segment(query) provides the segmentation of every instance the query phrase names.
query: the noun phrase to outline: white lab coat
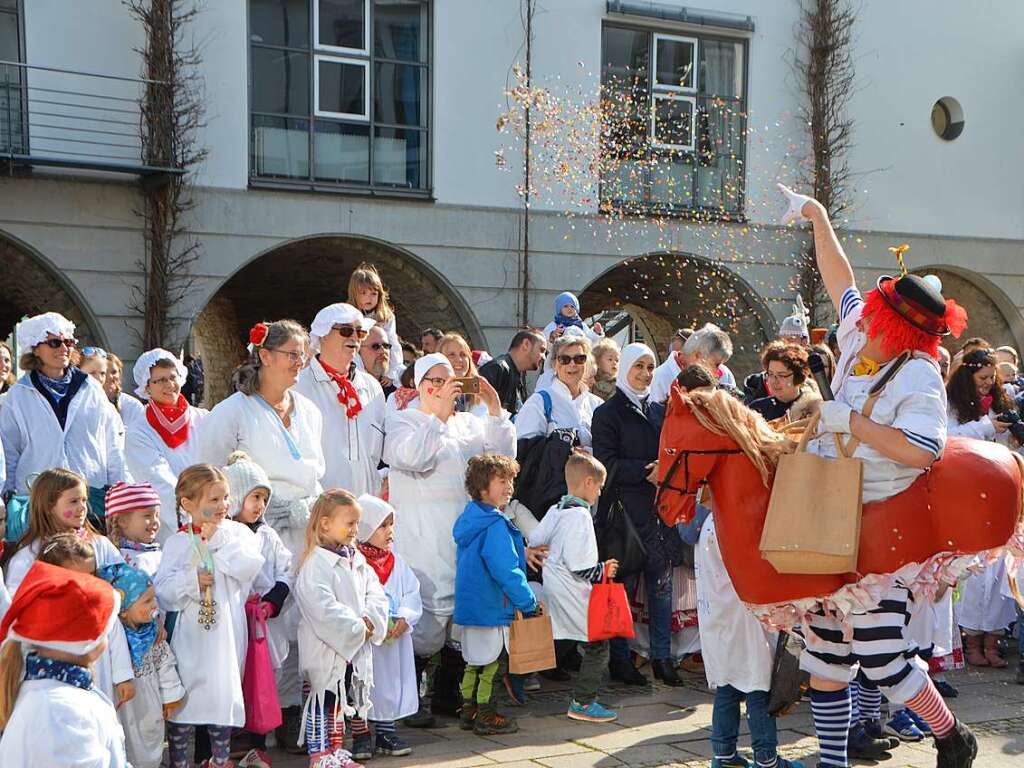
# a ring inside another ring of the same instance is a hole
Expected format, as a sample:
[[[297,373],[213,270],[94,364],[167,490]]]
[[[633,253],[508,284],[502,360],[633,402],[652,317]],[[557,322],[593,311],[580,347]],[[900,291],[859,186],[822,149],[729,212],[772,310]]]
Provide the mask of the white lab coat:
[[[965,629],[986,632],[1002,632],[1017,616],[1015,600],[1006,594],[1003,587],[1007,584],[1007,573],[1005,559],[999,558],[996,562],[988,564],[981,570],[971,574],[959,582],[960,600],[954,603],[954,615],[957,624]]]
[[[151,483],[159,495],[161,527],[157,537],[161,543],[167,540],[179,527],[176,509],[175,489],[178,476],[185,468],[200,462],[200,435],[203,423],[209,412],[204,409],[187,406],[191,412],[191,424],[189,438],[176,448],[170,448],[150,424],[144,412],[140,417],[127,422],[125,454],[128,469],[134,481]]]
[[[583,331],[587,339],[593,344],[604,338],[604,334],[598,334],[592,327],[588,326],[584,323]],[[554,333],[557,327],[556,323],[553,320],[544,327],[543,334],[546,340],[551,338],[552,333]]]
[[[592,584],[573,572],[595,567],[600,562],[592,516],[589,508],[575,506],[561,509],[555,504],[548,511],[537,527],[529,534],[530,547],[549,546],[549,552],[543,566],[543,592],[555,639],[588,642],[588,610]]]
[[[372,646],[374,685],[371,695],[372,708],[371,715],[375,720],[397,720],[414,714],[419,708],[418,685],[412,640],[412,631],[422,615],[422,602],[420,596],[420,585],[415,575],[399,554],[395,553],[394,568],[383,588],[390,604],[390,617],[404,619],[411,629],[396,639]]]
[[[665,403],[669,396],[672,385],[682,370],[677,360],[677,356],[673,353],[660,365],[654,370],[650,391],[651,402]]]
[[[88,376],[69,404],[63,431],[50,404],[25,375],[10,390],[5,405],[0,411],[0,435],[5,455],[7,479],[4,490],[12,489],[19,494],[27,494],[30,478],[48,469],[60,467],[72,470],[83,476],[89,487],[99,488],[128,479],[120,435],[124,427],[119,416],[107,398],[101,385]]]
[[[145,405],[136,398],[125,392],[121,392],[118,397],[118,407],[122,421],[126,428],[130,426],[139,417],[145,419]]]
[[[142,666],[134,680],[135,696],[117,710],[118,717],[125,731],[127,756],[133,768],[161,768],[165,735],[163,705],[181,701],[187,695],[178,674],[175,657],[166,641],[154,644],[143,660]]]
[[[390,502],[396,509],[395,549],[402,556],[419,579],[424,610],[434,615],[451,616],[454,610],[455,556],[456,548],[451,529],[470,498],[463,487],[469,458],[488,451],[512,457],[516,451],[516,429],[504,411],[497,417],[479,418],[467,413],[455,413],[445,422],[417,409],[390,413],[387,418],[384,459],[390,466],[389,480]]]
[[[358,496],[363,494],[380,495],[381,479],[378,469],[383,449],[385,410],[385,400],[381,386],[369,374],[355,369],[351,381],[358,393],[363,408],[353,420],[346,416],[344,407],[338,400],[339,386],[328,376],[317,358],[313,358],[301,373],[293,391],[303,395],[316,405],[323,418],[322,448],[325,461],[325,471],[320,483],[326,488],[343,488]]]
[[[193,549],[190,534],[177,532],[165,543],[164,554],[155,582],[158,598],[169,610],[178,612],[170,643],[174,655],[180,660],[179,673],[187,693],[185,705],[170,715],[174,723],[242,727],[245,721],[241,682],[247,644],[247,629],[244,606],[254,580],[263,564],[256,536],[246,526],[226,519],[207,543],[214,565],[213,599],[216,603],[216,621],[209,630],[197,623],[201,597],[197,572],[201,561]]]
[[[403,353],[401,345],[401,341],[397,333],[396,317],[393,312],[391,318],[383,322],[377,323],[385,332],[391,345],[388,370],[386,374],[396,386],[401,386],[400,381],[401,375],[406,367],[403,361]]]
[[[124,733],[111,702],[95,688],[85,690],[69,684],[50,679],[22,681],[11,717],[0,739],[0,752],[3,768],[125,768],[127,764],[124,746]]]
[[[125,562],[132,567],[142,571],[148,575],[153,579],[158,571],[163,554],[162,550],[144,551],[134,550],[123,546],[119,551]]]
[[[366,626],[362,617],[368,618],[374,627],[370,642],[377,645],[383,642],[387,632],[389,603],[376,575],[358,549],[349,557],[343,557],[319,545],[309,555],[296,575],[294,592],[301,616],[298,630],[299,668],[311,686],[310,695],[303,713],[303,733],[309,712],[322,706],[324,692],[334,692],[347,715],[368,716],[374,682],[372,653],[366,642]],[[344,692],[348,665],[353,667],[347,698]]]
[[[94,686],[114,702],[114,684],[133,680],[134,675],[128,645],[121,623],[114,623],[108,634],[108,649],[94,662]],[[19,550],[10,560],[7,567],[6,584],[11,596],[13,596],[38,556],[40,541],[35,541],[30,545]],[[91,540],[94,549],[97,568],[124,561],[120,553],[106,537],[96,535]]]
[[[603,404],[602,400],[582,387],[580,393],[574,400],[565,384],[556,378],[548,386],[539,388],[525,402],[516,417],[515,425],[519,439],[549,434],[558,428],[571,428],[576,430],[582,446],[589,450],[592,444],[591,425],[594,409]],[[544,403],[540,391],[547,391],[552,400],[551,421],[545,420]]]
[[[702,528],[695,554],[695,566],[698,597],[698,617],[702,656],[709,687],[714,688],[729,684],[741,692],[769,691],[775,646],[777,635],[769,633],[739,599],[723,562],[713,521],[713,515],[709,515]]]
[[[271,590],[279,582],[286,583],[291,591],[293,583],[293,557],[275,530],[269,525],[264,523],[255,530],[264,562],[252,585],[252,592],[261,597]],[[277,616],[268,620],[267,629],[268,645],[272,666],[276,669],[281,667],[289,651],[289,638],[294,639],[294,627],[289,627],[285,611],[294,612],[294,598],[290,592]]]

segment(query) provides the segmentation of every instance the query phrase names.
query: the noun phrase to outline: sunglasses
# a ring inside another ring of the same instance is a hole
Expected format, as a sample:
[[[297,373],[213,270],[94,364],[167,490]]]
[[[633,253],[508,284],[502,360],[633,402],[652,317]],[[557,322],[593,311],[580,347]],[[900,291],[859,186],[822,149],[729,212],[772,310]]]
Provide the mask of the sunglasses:
[[[370,348],[374,351],[388,350],[388,351],[392,348],[392,344],[385,342],[377,342],[370,345]]]
[[[53,349],[58,349],[64,346],[70,349],[77,347],[77,340],[72,338],[51,338],[42,342],[40,342]]]
[[[572,355],[574,356],[566,355],[558,355],[556,359],[561,365],[567,365],[574,363],[577,365],[582,365],[586,363],[588,358],[589,357],[585,354]]]
[[[349,338],[356,334],[358,339],[363,339],[368,335],[368,331],[361,328],[357,328],[347,325],[336,325],[331,327],[338,332],[343,338]]]
[[[101,348],[92,346],[82,348],[80,351],[86,357],[96,356],[107,360],[107,352]]]

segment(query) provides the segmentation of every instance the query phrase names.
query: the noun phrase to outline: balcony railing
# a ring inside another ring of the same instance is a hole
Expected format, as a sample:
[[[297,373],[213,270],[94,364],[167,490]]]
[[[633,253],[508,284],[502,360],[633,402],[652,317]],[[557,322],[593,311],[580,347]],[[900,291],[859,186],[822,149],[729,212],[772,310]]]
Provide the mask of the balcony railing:
[[[181,174],[183,170],[156,166],[146,162],[140,135],[141,102],[147,86],[164,84],[141,79],[97,74],[0,60],[0,164],[5,163],[11,169],[18,167],[56,167],[152,177]]]

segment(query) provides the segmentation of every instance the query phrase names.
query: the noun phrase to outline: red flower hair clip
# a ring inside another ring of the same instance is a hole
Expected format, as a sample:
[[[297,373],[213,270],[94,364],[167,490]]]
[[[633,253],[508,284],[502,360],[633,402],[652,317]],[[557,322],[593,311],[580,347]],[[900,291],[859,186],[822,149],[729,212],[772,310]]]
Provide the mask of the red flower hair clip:
[[[268,328],[266,324],[262,322],[259,322],[250,329],[249,336],[249,342],[255,346],[261,346],[267,338],[268,332]]]

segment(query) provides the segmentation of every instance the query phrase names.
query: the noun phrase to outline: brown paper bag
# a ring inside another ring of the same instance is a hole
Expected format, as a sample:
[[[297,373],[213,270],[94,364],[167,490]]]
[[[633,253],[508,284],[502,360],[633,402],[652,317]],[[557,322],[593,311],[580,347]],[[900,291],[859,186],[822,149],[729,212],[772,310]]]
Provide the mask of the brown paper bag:
[[[540,613],[529,618],[524,618],[521,612],[517,610],[509,631],[509,672],[513,674],[527,674],[554,668],[556,664],[554,641],[551,620],[546,614]]]
[[[838,574],[856,571],[861,520],[861,487],[863,468],[861,460],[850,458],[839,437],[835,435],[839,456],[831,460],[806,452],[807,441],[817,428],[818,420],[816,415],[806,429],[795,453],[782,456],[777,469],[760,544],[761,555],[781,574]]]

